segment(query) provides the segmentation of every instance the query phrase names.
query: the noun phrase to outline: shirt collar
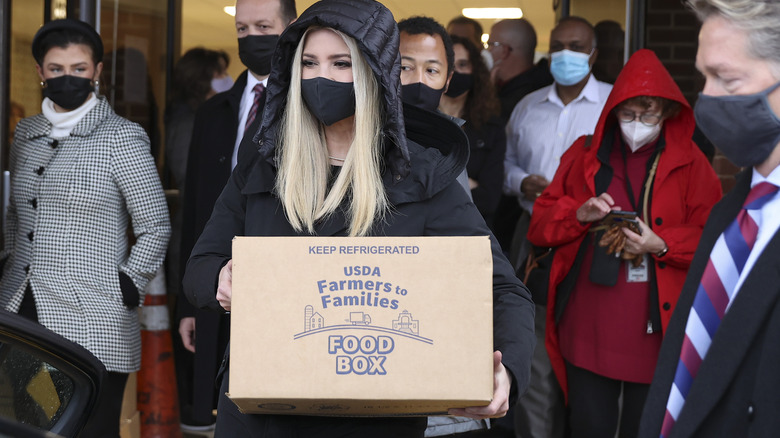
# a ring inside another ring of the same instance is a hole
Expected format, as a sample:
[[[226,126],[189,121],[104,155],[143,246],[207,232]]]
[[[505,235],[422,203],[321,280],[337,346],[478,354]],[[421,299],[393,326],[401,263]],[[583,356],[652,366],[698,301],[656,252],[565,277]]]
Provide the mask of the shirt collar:
[[[267,86],[268,78],[268,77],[261,81],[258,80],[251,72],[247,71],[247,84],[245,89],[248,90],[253,90],[255,85],[259,83],[262,83],[264,87]]]
[[[580,93],[571,103],[585,99],[593,103],[597,103],[601,101],[599,91],[598,82],[595,78],[592,73],[589,73],[589,78],[585,86]],[[559,96],[558,96],[556,84],[553,83],[547,95],[545,100],[553,103],[561,107],[565,106]]]
[[[762,182],[768,182],[776,186],[780,187],[780,166],[777,166],[767,177],[763,177],[754,166],[752,172],[751,185],[751,189],[757,185]]]

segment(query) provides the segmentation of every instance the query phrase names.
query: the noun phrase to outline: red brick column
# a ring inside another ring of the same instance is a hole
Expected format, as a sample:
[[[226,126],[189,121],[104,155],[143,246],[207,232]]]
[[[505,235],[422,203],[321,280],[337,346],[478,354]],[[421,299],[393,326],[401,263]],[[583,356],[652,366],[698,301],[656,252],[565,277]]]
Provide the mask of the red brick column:
[[[693,105],[703,85],[702,75],[695,69],[695,61],[700,23],[694,14],[687,8],[682,0],[648,0],[646,12],[645,44],[647,48],[654,51],[677,83],[686,98]],[[713,166],[721,181],[724,193],[732,188],[735,182],[734,175],[741,169],[734,165],[717,151],[713,162]]]

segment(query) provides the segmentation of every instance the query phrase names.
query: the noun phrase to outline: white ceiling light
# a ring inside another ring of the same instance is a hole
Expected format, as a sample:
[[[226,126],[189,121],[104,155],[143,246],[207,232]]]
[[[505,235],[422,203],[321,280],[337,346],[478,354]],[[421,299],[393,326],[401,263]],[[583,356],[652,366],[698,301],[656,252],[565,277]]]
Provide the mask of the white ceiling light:
[[[235,7],[236,6],[225,6],[223,10],[227,14],[234,17],[236,12]]]
[[[523,14],[521,8],[462,8],[462,14],[466,17],[474,19],[513,19],[522,18]]]

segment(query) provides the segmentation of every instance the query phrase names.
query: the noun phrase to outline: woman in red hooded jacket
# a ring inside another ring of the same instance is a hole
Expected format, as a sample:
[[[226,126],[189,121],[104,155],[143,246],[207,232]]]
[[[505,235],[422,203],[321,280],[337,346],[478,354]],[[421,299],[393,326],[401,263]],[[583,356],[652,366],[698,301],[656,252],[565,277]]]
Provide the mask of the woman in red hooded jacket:
[[[572,436],[613,437],[620,423],[620,436],[636,436],[642,408],[653,373],[663,334],[673,310],[710,209],[721,198],[721,185],[711,166],[691,139],[695,125],[693,113],[676,84],[652,51],[640,50],[631,57],[619,76],[603,110],[593,136],[579,138],[564,155],[552,183],[535,202],[528,238],[534,245],[555,248],[549,286],[546,342],[551,362],[569,404]],[[626,227],[609,231],[608,215],[612,210],[636,211],[639,234]],[[617,402],[622,393],[622,411]]]

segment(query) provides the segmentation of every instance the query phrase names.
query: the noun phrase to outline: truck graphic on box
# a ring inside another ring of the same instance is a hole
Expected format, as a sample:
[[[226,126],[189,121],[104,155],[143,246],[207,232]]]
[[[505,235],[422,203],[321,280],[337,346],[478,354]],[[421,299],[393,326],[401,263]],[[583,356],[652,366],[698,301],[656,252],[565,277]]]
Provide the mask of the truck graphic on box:
[[[420,335],[420,321],[414,318],[411,312],[404,310],[398,313],[396,319],[391,319],[387,324],[381,314],[372,316],[363,311],[341,313],[335,320],[344,322],[339,324],[327,324],[324,316],[315,310],[313,305],[305,305],[304,310],[303,331],[294,335],[295,340],[300,338],[321,333],[332,333],[337,330],[344,330],[352,332],[356,330],[362,331],[383,332],[395,337],[400,336],[433,345],[433,340]]]
[[[350,317],[347,321],[354,325],[371,325],[371,316],[363,312],[350,312]]]

